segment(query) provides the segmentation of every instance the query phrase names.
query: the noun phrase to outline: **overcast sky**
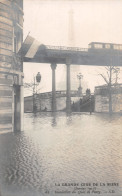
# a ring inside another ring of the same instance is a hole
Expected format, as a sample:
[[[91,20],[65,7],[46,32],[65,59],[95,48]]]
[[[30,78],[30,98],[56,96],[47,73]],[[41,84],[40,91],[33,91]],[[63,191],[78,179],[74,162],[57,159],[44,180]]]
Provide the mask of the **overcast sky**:
[[[89,43],[94,41],[99,42],[109,42],[122,44],[122,0],[49,0],[24,0],[24,39],[28,33],[35,38],[41,43],[48,45],[63,46],[68,46],[70,41],[69,38],[69,11],[73,9],[73,30],[72,34],[73,38],[72,46],[79,47],[87,48]],[[40,86],[42,91],[40,92],[51,91],[51,70],[50,65],[46,64],[38,64],[24,63],[25,82],[30,82],[39,70],[42,76],[42,80]],[[83,84],[84,92],[87,87],[94,91],[94,87],[98,85],[104,84],[104,80],[98,76],[98,72],[105,69],[103,68],[84,66],[80,66],[80,70],[83,75]],[[65,82],[61,81],[65,79],[65,67],[61,65],[58,65],[56,71],[57,90],[64,89],[65,91],[66,87]],[[25,95],[30,94],[30,91],[25,91]],[[78,88],[78,82],[75,87]]]

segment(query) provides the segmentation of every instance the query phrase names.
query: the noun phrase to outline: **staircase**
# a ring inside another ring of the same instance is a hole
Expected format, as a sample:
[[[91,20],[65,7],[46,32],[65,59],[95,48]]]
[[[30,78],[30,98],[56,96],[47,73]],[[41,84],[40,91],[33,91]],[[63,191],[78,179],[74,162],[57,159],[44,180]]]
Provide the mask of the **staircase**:
[[[94,97],[92,94],[91,98],[86,96],[81,99],[80,100],[76,102],[71,105],[72,111],[73,112],[94,112]]]

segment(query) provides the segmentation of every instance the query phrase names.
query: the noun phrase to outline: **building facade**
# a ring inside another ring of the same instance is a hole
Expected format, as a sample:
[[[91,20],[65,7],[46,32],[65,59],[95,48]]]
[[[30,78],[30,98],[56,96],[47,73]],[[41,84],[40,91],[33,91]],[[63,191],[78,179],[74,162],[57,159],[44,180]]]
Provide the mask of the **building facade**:
[[[21,46],[23,39],[23,0],[0,0],[0,131],[8,131],[17,130],[17,131],[21,130],[23,125],[22,121],[23,117],[22,118],[23,112],[23,63],[21,57],[17,55],[18,52]]]
[[[95,112],[104,112],[108,113],[109,111],[109,90],[107,85],[103,85],[105,86],[99,86],[95,87]],[[116,113],[121,113],[122,111],[122,84],[117,84],[111,87],[112,101],[112,111]]]

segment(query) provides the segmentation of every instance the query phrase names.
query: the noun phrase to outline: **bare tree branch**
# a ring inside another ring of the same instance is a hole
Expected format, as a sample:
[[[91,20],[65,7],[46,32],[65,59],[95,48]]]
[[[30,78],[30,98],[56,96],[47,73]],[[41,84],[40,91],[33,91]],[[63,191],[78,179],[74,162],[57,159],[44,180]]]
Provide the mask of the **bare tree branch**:
[[[103,79],[104,79],[107,84],[109,84],[108,80],[106,78],[103,74],[98,74],[101,75]]]
[[[110,76],[109,73],[107,71],[108,78],[109,80]]]
[[[110,71],[110,67],[105,67],[106,70]]]

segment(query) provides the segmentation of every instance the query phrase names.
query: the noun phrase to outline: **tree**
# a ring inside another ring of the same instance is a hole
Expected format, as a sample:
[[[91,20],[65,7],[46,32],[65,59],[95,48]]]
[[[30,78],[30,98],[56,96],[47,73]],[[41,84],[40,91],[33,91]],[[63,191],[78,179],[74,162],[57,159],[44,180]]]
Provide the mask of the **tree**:
[[[109,101],[109,113],[112,114],[112,86],[115,86],[118,82],[120,70],[121,69],[116,66],[109,65],[111,66],[107,66],[105,67],[106,73],[104,74],[99,74],[104,80],[106,83],[108,87]]]

